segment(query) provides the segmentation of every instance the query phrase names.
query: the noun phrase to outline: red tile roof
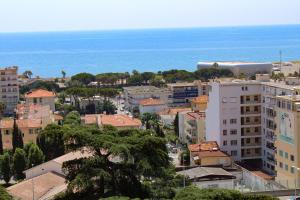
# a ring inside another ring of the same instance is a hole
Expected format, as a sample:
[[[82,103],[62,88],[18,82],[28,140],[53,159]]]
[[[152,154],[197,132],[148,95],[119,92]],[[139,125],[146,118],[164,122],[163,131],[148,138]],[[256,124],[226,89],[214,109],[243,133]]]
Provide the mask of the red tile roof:
[[[139,119],[133,118],[126,115],[120,114],[116,114],[114,115],[101,115],[101,124],[106,125],[111,125],[117,127],[140,127],[142,123],[141,122]]]
[[[207,142],[203,142],[198,144],[192,144],[188,146],[189,150],[192,152],[208,151],[212,151],[213,149],[218,150],[219,150],[219,147],[216,141],[205,141]]]
[[[139,104],[143,106],[148,106],[159,105],[163,105],[165,104],[162,100],[158,99],[149,98],[147,99],[143,99],[139,101]]]
[[[42,120],[40,119],[18,119],[17,122],[18,128],[42,128]],[[0,128],[3,129],[11,129],[13,128],[14,120],[12,119],[2,119],[0,123]]]
[[[53,92],[42,89],[35,89],[37,90],[33,90],[25,94],[25,98],[33,98],[48,97],[54,97],[57,95]]]
[[[193,103],[207,103],[208,101],[208,96],[206,95],[203,95],[196,97],[191,100]]]
[[[162,111],[158,112],[159,115],[175,115],[179,112],[191,111],[191,108],[185,108],[187,107],[181,108],[183,107],[179,107],[177,108],[168,108]]]

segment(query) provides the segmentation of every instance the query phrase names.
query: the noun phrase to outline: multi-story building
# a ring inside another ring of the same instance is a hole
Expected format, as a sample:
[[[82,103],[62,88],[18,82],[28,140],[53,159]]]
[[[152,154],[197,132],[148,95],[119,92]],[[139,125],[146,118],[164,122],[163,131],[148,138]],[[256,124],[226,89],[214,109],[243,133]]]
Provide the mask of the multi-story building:
[[[173,83],[167,84],[167,86],[171,92],[170,103],[171,106],[183,106],[190,105],[191,100],[196,97],[203,95],[208,95],[208,84],[205,82],[197,81],[195,81],[191,83],[187,82],[183,82]]]
[[[139,111],[140,115],[144,114],[145,113],[157,113],[168,108],[167,104],[159,99],[155,99],[149,98],[151,99],[144,99],[139,102]]]
[[[210,141],[217,141],[220,147],[220,149],[226,152],[234,158],[234,160],[247,162],[248,161],[260,160],[262,156],[261,149],[261,86],[260,82],[254,81],[245,81],[229,79],[225,80],[219,79],[221,80],[215,80],[210,83],[211,88],[208,105],[206,112],[206,139]]]
[[[277,164],[275,167],[277,174],[276,181],[283,185],[287,187],[299,187],[300,183],[300,147],[300,95],[294,95],[277,96],[276,101],[275,110],[277,114],[276,115],[275,119],[277,126],[275,133],[276,137],[275,145],[277,149],[275,159],[276,157]]]
[[[171,94],[169,89],[165,88],[160,88],[153,86],[134,86],[130,87],[124,87],[124,89],[125,107],[131,110],[132,110],[139,107],[139,102],[144,99],[148,99],[150,98],[155,99],[159,99],[163,102],[168,103],[168,99],[169,99]]]
[[[15,108],[18,103],[19,99],[19,91],[17,75],[18,67],[6,67],[8,68],[4,68],[0,69],[0,79],[1,83],[0,88],[1,95],[0,96],[0,101],[4,103],[5,105],[5,109],[4,113],[7,114],[13,114]]]
[[[51,110],[54,111],[55,111],[55,102],[56,94],[53,92],[42,89],[37,89],[26,93],[25,96],[26,104],[45,105],[49,105]]]

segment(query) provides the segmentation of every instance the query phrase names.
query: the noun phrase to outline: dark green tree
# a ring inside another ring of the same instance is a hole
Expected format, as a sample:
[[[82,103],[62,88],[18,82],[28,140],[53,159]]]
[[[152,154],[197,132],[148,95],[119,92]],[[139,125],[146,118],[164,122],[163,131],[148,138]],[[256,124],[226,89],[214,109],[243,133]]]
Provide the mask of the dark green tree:
[[[105,112],[107,114],[116,114],[117,107],[116,109],[116,107],[113,103],[113,102],[108,99],[104,99],[102,103],[97,107],[97,112],[99,113],[103,113]]]
[[[28,155],[28,167],[30,168],[32,167],[40,164],[43,163],[44,159],[44,155],[42,151],[36,144],[32,144],[29,150]]]
[[[144,72],[142,73],[141,74],[142,80],[145,84],[149,84],[151,82],[149,81],[155,78],[155,73],[151,72]]]
[[[3,153],[3,144],[2,133],[0,130],[0,155],[4,154]]]
[[[142,123],[146,128],[147,129],[155,128],[155,127],[159,120],[159,116],[155,113],[143,113],[143,116],[142,114],[141,118]]]
[[[0,200],[13,200],[13,199],[5,189],[4,187],[0,186]]]
[[[14,153],[16,148],[20,148],[22,149],[24,145],[23,142],[23,138],[22,134],[17,125],[17,124],[16,120],[17,121],[14,117],[13,130],[12,137],[12,141],[13,151]]]
[[[176,115],[173,123],[175,135],[178,137],[179,137],[179,116],[178,111]]]
[[[64,148],[64,143],[63,136],[64,134],[63,127],[55,124],[49,124],[40,132],[37,138],[37,144],[42,151],[45,156],[45,160],[47,161],[63,155],[65,151]]]
[[[77,125],[81,123],[81,121],[80,114],[76,111],[72,111],[70,112],[66,115],[66,116],[64,120],[64,124],[67,125],[67,124],[70,125]]]
[[[91,82],[95,81],[95,76],[93,74],[85,73],[80,73],[78,74],[77,74],[71,77],[71,80],[74,81],[75,81],[75,80],[80,82],[85,85],[87,85]]]
[[[4,154],[0,156],[0,164],[1,174],[3,178],[3,179],[7,185],[9,183],[12,175],[11,168],[11,160],[10,156],[8,152],[5,152]]]
[[[17,180],[21,180],[25,178],[25,174],[23,172],[26,168],[27,164],[27,160],[25,151],[23,149],[17,148],[14,153],[12,161],[13,167],[14,178]]]

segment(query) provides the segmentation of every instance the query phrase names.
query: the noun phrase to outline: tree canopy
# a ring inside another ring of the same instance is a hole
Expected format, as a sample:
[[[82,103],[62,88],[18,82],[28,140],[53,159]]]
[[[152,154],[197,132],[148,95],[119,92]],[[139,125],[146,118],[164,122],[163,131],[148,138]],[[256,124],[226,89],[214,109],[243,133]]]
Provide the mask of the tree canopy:
[[[78,81],[85,85],[89,84],[91,82],[95,81],[95,76],[93,74],[87,73],[80,73],[78,74],[77,74],[71,77],[71,80],[74,81]]]

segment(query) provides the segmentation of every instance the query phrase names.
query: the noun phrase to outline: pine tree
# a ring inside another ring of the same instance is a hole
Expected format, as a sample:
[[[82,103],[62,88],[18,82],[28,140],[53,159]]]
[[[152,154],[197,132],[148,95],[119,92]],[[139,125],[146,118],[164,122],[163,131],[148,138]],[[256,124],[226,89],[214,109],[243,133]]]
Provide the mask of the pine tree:
[[[13,152],[15,152],[16,148],[23,148],[24,144],[23,146],[23,138],[21,133],[18,127],[16,122],[16,118],[14,118],[13,130],[12,139],[13,148]]]
[[[26,168],[27,162],[26,154],[24,150],[19,148],[16,148],[15,152],[13,156],[13,166],[14,176],[16,180],[20,180],[25,178],[25,176],[23,172]]]

